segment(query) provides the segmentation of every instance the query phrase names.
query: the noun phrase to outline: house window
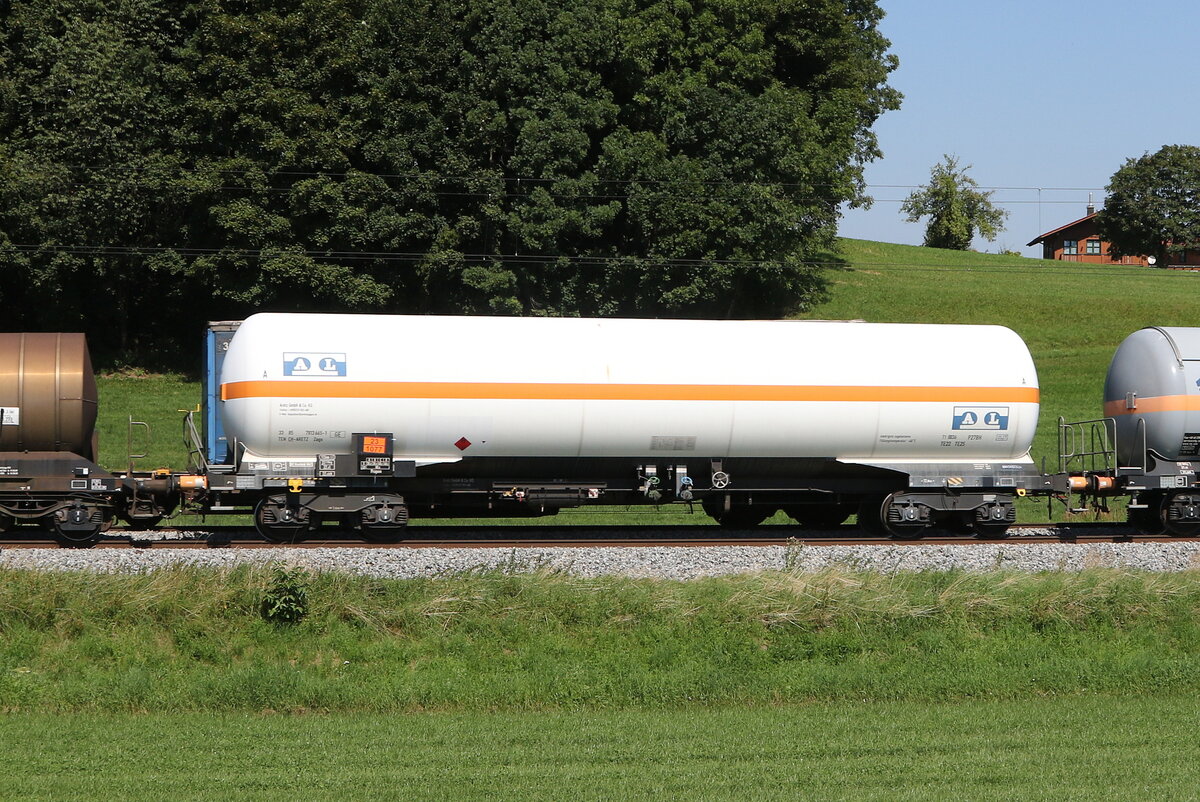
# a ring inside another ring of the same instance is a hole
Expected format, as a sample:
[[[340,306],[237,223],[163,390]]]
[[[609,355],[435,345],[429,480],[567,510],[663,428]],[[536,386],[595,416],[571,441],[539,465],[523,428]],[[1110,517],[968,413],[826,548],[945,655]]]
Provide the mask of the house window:
[[[1101,252],[1101,242],[1097,239],[1090,239],[1086,241],[1086,253],[1090,255],[1099,255]]]
[[[1074,255],[1078,254],[1078,244],[1076,240],[1064,240],[1064,246],[1063,251],[1064,255]]]

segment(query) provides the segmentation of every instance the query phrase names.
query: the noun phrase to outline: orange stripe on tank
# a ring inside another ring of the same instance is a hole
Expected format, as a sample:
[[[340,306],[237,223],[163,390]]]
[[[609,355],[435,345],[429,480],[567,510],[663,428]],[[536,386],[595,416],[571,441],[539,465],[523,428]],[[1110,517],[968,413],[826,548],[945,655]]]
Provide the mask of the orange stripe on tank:
[[[1123,415],[1181,411],[1200,411],[1200,395],[1170,395],[1164,396],[1140,397],[1136,399],[1136,409],[1127,409],[1125,399],[1107,401],[1104,405],[1104,413],[1106,417],[1115,417]]]
[[[252,398],[497,399],[510,400],[642,400],[898,402],[942,402],[987,404],[1008,403],[1039,403],[1039,389],[1023,387],[929,387],[647,384],[489,383],[318,381],[260,380],[227,383],[221,386],[221,400]]]

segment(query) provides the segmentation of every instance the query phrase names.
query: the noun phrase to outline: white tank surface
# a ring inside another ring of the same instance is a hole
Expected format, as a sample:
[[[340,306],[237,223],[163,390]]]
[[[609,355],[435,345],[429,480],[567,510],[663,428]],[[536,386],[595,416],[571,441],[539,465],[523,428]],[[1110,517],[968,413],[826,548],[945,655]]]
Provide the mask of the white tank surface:
[[[1140,431],[1144,430],[1146,448],[1169,460],[1193,460],[1200,456],[1200,328],[1172,327],[1150,327],[1134,332],[1121,343],[1114,355],[1105,382],[1105,416],[1116,418],[1118,455],[1122,465],[1139,465],[1144,458]]]
[[[395,458],[428,464],[474,457],[831,457],[870,463],[1026,461],[1040,406],[1036,370],[1026,346],[1015,333],[1003,327],[810,321],[729,321],[415,316],[259,314],[246,319],[232,340],[220,376],[225,431],[244,446],[248,458],[281,459],[350,452],[352,433],[392,433]]]

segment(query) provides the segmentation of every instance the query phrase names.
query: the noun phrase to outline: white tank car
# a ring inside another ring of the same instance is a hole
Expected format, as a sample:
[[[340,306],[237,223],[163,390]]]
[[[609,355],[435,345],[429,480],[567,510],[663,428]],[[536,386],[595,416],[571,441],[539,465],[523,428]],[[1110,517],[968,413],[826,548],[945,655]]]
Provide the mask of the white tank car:
[[[1013,331],[999,326],[887,324],[814,321],[727,321],[344,315],[259,314],[246,319],[231,341],[220,376],[225,432],[245,449],[243,461],[313,461],[314,455],[351,452],[352,433],[391,433],[395,457],[426,465],[476,457],[652,457],[656,458],[817,457],[872,464],[1026,462],[1038,418],[1039,394],[1036,371],[1027,347]]]

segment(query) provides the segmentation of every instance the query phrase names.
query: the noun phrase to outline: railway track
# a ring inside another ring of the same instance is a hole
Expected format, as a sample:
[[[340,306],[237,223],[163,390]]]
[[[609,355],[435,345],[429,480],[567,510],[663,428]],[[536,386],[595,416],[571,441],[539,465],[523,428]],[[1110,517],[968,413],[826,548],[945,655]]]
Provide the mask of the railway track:
[[[330,547],[355,549],[595,547],[732,546],[842,546],[977,545],[984,543],[1003,543],[1017,546],[1042,543],[1172,542],[1193,542],[1195,538],[1136,534],[1126,527],[1111,523],[1079,523],[1049,527],[1045,525],[1018,525],[1010,528],[1010,537],[1002,540],[982,540],[972,536],[937,532],[918,540],[900,540],[867,535],[853,526],[817,532],[788,527],[765,527],[749,530],[734,530],[705,526],[593,526],[413,527],[412,537],[396,544],[366,543],[352,533],[333,530],[317,533],[296,544],[276,544],[263,541],[252,527],[208,529],[160,529],[144,533],[115,530],[104,537],[95,549],[199,549],[218,548],[263,549],[288,547],[309,549]],[[60,548],[57,542],[34,530],[0,536],[0,549]]]

